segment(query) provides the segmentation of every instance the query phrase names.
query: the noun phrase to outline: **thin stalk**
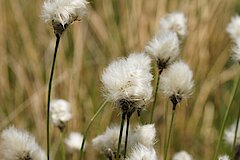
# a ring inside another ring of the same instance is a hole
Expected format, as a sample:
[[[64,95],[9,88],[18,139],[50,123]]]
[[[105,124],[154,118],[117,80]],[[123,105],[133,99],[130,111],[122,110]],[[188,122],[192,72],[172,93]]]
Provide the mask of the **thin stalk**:
[[[164,155],[164,160],[167,160],[167,155],[170,142],[171,136],[173,125],[175,114],[175,109],[173,109],[172,112],[172,116],[170,124],[169,135],[168,133],[168,138],[165,150]],[[177,106],[173,107],[174,108]],[[175,103],[174,105],[176,105]]]
[[[55,64],[56,60],[57,52],[60,40],[60,35],[56,35],[56,42],[55,47],[53,60],[52,65],[50,76],[48,89],[48,93],[47,108],[47,127],[46,131],[47,137],[47,159],[50,160],[50,138],[49,134],[50,135],[49,127],[50,111],[50,107],[51,95],[52,81],[54,73]]]
[[[80,160],[82,159],[83,155],[83,150],[87,135],[90,128],[90,127],[96,118],[103,109],[105,106],[107,102],[107,100],[105,100],[98,109],[96,113],[94,115],[90,120],[88,124],[86,129],[85,130],[83,137],[83,140],[81,145],[80,154]]]
[[[126,131],[125,141],[124,154],[124,158],[126,158],[127,148],[128,135],[129,129],[130,120],[130,116],[127,116],[127,124],[126,128],[127,126]]]
[[[165,125],[164,128],[164,150],[165,150],[167,142],[167,135],[168,131],[167,127],[168,121],[168,101],[166,101],[165,104],[165,115],[164,120],[165,118],[164,125]]]
[[[159,71],[158,69],[157,79],[155,91],[154,97],[154,101],[152,107],[150,120],[150,124],[151,124],[153,120],[153,116],[156,103],[157,96],[159,84],[160,77],[162,70],[161,68]]]
[[[214,160],[217,160],[218,153],[220,148],[220,146],[222,139],[226,124],[226,123],[230,109],[231,106],[235,95],[238,87],[239,83],[240,76],[239,75],[237,79],[235,79],[233,87],[231,93],[231,95],[228,106],[227,105],[227,109],[225,113],[223,123],[220,131],[220,135],[218,141],[216,149],[214,156]]]
[[[236,127],[235,129],[234,140],[232,148],[232,158],[233,160],[234,153],[236,142],[237,135],[239,123],[240,113],[240,107],[238,107],[238,113]]]
[[[119,157],[121,145],[122,135],[124,126],[125,118],[126,114],[124,113],[122,113],[122,117],[120,129],[119,139],[118,142],[117,155],[116,159],[119,160]]]
[[[61,134],[61,148],[62,156],[62,160],[63,160],[67,159],[65,157],[65,151],[64,140],[64,136],[63,132],[59,133]]]
[[[234,141],[232,147],[232,158],[233,160],[234,153],[236,142],[237,135],[239,123],[240,111],[240,107],[237,108],[239,109],[238,112],[237,121],[235,131],[234,137]]]

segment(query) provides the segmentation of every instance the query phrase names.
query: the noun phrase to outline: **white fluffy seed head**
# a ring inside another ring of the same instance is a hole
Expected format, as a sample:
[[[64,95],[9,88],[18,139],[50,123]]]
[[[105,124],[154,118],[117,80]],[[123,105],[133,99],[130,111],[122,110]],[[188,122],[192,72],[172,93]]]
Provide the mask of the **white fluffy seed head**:
[[[143,145],[139,144],[137,145],[133,148],[132,152],[128,158],[125,160],[157,160],[157,156],[155,151],[153,147],[147,147]]]
[[[235,134],[236,122],[234,123],[228,128],[224,131],[224,139],[227,144],[232,145],[233,143]],[[238,127],[236,138],[236,143],[239,144],[240,144],[240,128]]]
[[[79,20],[81,20],[83,16],[84,16],[86,12],[87,6],[86,6],[88,2],[85,0],[46,0],[43,5],[42,10],[42,16],[45,21],[46,22],[50,22],[52,23],[54,27],[55,33],[62,32],[58,34],[60,34],[64,31],[66,27],[74,21]],[[62,31],[55,31],[61,27]],[[61,24],[61,26],[58,25]],[[55,27],[59,26],[58,27],[58,28]]]
[[[240,16],[237,15],[233,17],[232,16],[231,21],[228,25],[226,30],[229,34],[233,41],[234,40],[239,39],[240,37]]]
[[[134,145],[134,144],[138,143],[147,147],[152,147],[154,144],[155,143],[156,131],[154,124],[149,124],[147,125],[137,126],[136,129],[133,130],[129,138],[131,144]]]
[[[40,160],[46,160],[47,158],[44,152],[36,142],[34,137],[32,136],[28,133],[24,131],[21,131],[17,129],[14,127],[10,127],[2,131],[1,135],[0,146],[0,155],[2,156],[1,159],[8,160],[21,160],[25,159]]]
[[[239,63],[240,63],[240,36],[239,38],[235,40],[235,43],[233,48],[232,49],[233,53],[232,56],[233,60],[234,60]]]
[[[182,61],[178,61],[173,64],[166,70],[162,73],[160,80],[160,90],[169,98],[173,96],[180,98],[180,99],[189,97],[191,95],[193,86],[193,79],[192,81],[193,76],[192,72],[187,64]]]
[[[151,55],[156,58],[156,60],[163,64],[164,65],[166,65],[166,66],[162,66],[163,69],[167,67],[167,65],[170,64],[174,61],[175,61],[178,56],[180,52],[179,45],[179,41],[176,33],[174,32],[169,31],[165,31],[153,38],[145,48],[145,52]],[[159,66],[160,68],[161,68],[161,66]],[[167,64],[164,64],[165,63]]]
[[[171,160],[192,160],[193,159],[192,156],[185,151],[181,151],[179,152],[178,152],[173,155],[173,159]]]
[[[72,152],[80,150],[81,148],[82,143],[83,139],[83,135],[79,134],[81,133],[75,132],[71,132],[67,138],[65,139],[65,143],[69,152]],[[87,145],[84,145],[84,149],[85,147]]]
[[[108,155],[111,154],[116,153],[117,151],[118,142],[119,134],[120,127],[118,126],[114,126],[107,128],[105,132],[101,135],[98,136],[92,140],[92,144],[95,149],[96,150],[102,154],[106,155],[107,157],[111,157],[114,155]],[[122,141],[121,144],[121,149],[120,153],[123,153],[124,145],[124,141]],[[123,131],[122,139],[125,139],[125,132],[127,131]],[[131,127],[129,127],[129,132],[131,132]],[[126,124],[125,127],[123,128],[126,128]]]
[[[223,156],[219,156],[218,159],[219,160],[230,160],[229,156],[227,155],[221,155]]]
[[[180,39],[184,38],[187,34],[187,19],[183,13],[179,12],[172,12],[174,13],[170,13],[163,17],[160,21],[160,28],[159,26],[160,33],[163,32],[168,31],[172,31],[176,32]]]
[[[103,84],[104,88],[104,92],[107,99],[114,102],[118,102],[120,100],[129,100],[134,102],[138,101],[142,101],[144,102],[149,101],[152,95],[152,89],[151,82],[153,78],[152,74],[150,72],[151,66],[151,62],[150,57],[143,53],[138,54],[134,53],[135,54],[130,54],[128,58],[123,58],[113,62],[105,69],[102,75],[101,80]]]
[[[56,126],[60,128],[58,129],[64,129],[65,125],[65,123],[71,119],[72,117],[71,108],[70,103],[65,100],[61,99],[55,99],[57,100],[53,100],[50,104],[50,108],[51,118],[52,123]]]

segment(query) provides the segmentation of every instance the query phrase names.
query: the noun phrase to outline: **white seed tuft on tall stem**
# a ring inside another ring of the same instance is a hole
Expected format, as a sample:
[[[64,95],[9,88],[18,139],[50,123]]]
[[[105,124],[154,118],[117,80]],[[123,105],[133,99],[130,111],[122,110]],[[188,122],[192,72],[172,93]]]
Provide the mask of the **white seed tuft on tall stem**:
[[[179,38],[182,39],[187,36],[187,19],[183,13],[179,12],[173,12],[171,13],[170,13],[165,16],[160,20],[160,24],[159,29],[160,33],[163,32],[168,31],[172,31],[176,32]]]
[[[35,138],[31,135],[28,132],[19,130],[12,126],[2,131],[1,135],[0,146],[0,153],[1,159],[8,160],[46,160],[47,158],[45,153],[36,142]]]

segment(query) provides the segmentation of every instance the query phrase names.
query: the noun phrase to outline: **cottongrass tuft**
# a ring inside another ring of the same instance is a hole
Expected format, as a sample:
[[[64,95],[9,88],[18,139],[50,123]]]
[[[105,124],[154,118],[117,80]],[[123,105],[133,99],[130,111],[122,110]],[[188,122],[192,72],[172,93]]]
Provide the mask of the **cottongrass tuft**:
[[[87,3],[89,3],[85,0],[46,0],[43,5],[42,10],[42,16],[46,23],[47,22],[51,22],[53,26],[55,33],[61,35],[64,30],[74,21],[81,20],[84,15],[85,15],[87,7]]]
[[[45,153],[44,152],[36,142],[35,138],[25,131],[21,131],[12,126],[2,131],[1,135],[0,146],[0,153],[1,159],[8,160],[46,160],[47,158]]]
[[[227,155],[221,155],[223,156],[219,156],[218,159],[219,160],[230,160],[229,156]]]
[[[156,138],[155,140],[156,136],[156,130],[154,124],[150,124],[146,125],[139,125],[134,129],[133,130],[131,134],[129,139],[131,144],[133,145],[137,143],[138,143],[147,147],[151,147],[155,144]]]
[[[224,139],[227,144],[232,145],[234,141],[235,131],[236,126],[236,122],[234,123],[228,128],[224,131]],[[236,143],[239,144],[240,144],[240,128],[238,128],[236,138]]]
[[[70,120],[72,119],[71,107],[70,103],[65,100],[61,99],[57,99],[52,101],[51,100],[50,106],[51,120],[53,124],[53,125],[57,126],[60,130],[61,131],[63,131],[65,127],[66,124],[65,123]]]
[[[153,147],[147,147],[143,145],[139,144],[135,146],[130,155],[126,160],[156,160],[158,159],[155,151]]]
[[[239,63],[240,63],[240,36],[239,38],[235,40],[235,43],[233,48],[232,49],[233,53],[232,56],[233,60],[234,60]]]
[[[194,84],[192,78],[194,77],[193,76],[192,72],[187,64],[182,61],[179,61],[172,64],[165,72],[164,71],[160,80],[160,89],[166,96],[170,98],[173,103],[174,100],[174,103],[179,103],[182,99],[183,98],[187,98],[192,94],[193,84]]]
[[[138,54],[134,53],[135,54],[130,54],[128,58],[122,58],[118,60],[111,63],[104,71],[101,78],[104,88],[104,92],[107,99],[116,103],[118,107],[122,109],[123,112],[133,112],[137,109],[141,109],[152,96],[152,89],[151,82],[153,78],[152,74],[150,73],[151,65],[151,60],[148,55],[142,53]]]
[[[83,135],[77,132],[71,132],[67,138],[64,140],[66,141],[64,141],[67,147],[67,149],[69,152],[80,151],[82,142],[83,140]],[[85,146],[84,147],[85,149]]]
[[[193,159],[191,155],[185,151],[181,151],[179,152],[178,152],[173,155],[173,159],[171,160],[192,160]]]
[[[240,38],[240,16],[238,15],[235,16],[231,18],[231,21],[228,25],[226,30],[229,34],[232,39],[232,40],[236,41],[235,40]]]
[[[163,32],[168,31],[172,31],[176,32],[180,39],[183,39],[187,34],[187,19],[183,13],[179,12],[172,12],[174,13],[170,13],[163,17],[160,21],[160,28],[159,26],[160,33]]]
[[[145,52],[153,56],[157,61],[158,65],[158,69],[161,70],[167,68],[169,65],[170,64],[174,62],[178,56],[180,52],[179,45],[179,41],[176,33],[175,32],[167,31],[155,36],[148,44],[145,48]]]
[[[99,152],[104,155],[108,157],[116,157],[116,153],[117,149],[119,132],[120,127],[115,125],[114,126],[107,128],[105,132],[101,135],[98,136],[92,140],[93,147]],[[139,125],[135,128],[133,128],[129,127],[129,136],[128,140],[129,144],[129,148],[128,152],[137,145],[141,145],[150,148],[155,144],[156,130],[154,124],[150,124],[146,125]],[[121,143],[122,149],[119,153],[123,153],[123,149],[124,143],[123,140]],[[125,139],[125,131],[123,131],[123,139]],[[125,127],[126,129],[126,123],[125,125],[124,129]]]
[[[111,158],[116,157],[117,148],[118,144],[119,133],[120,127],[115,125],[106,129],[106,130],[103,134],[98,136],[92,140],[92,144],[95,149],[102,154],[104,154],[106,157]],[[123,149],[124,143],[123,141],[121,142],[122,150],[121,149],[120,153],[123,153]],[[123,134],[123,139],[125,139],[125,134]],[[124,131],[123,133],[125,133]]]

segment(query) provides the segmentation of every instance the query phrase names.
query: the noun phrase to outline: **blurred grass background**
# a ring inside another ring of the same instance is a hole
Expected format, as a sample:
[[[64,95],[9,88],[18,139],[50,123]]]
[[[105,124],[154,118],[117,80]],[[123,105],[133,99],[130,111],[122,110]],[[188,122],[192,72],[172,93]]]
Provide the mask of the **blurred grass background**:
[[[85,126],[103,100],[101,93],[101,84],[99,79],[104,67],[113,60],[121,56],[125,56],[132,52],[140,52],[157,31],[160,18],[169,12],[178,11],[184,12],[188,19],[188,35],[183,44],[181,57],[189,64],[194,73],[195,85],[195,91],[191,99],[187,102],[183,102],[177,110],[174,133],[170,153],[174,153],[181,150],[185,150],[192,154],[195,160],[212,159],[222,120],[228,101],[233,80],[238,72],[238,66],[234,65],[230,58],[231,50],[231,42],[225,30],[226,26],[232,16],[240,12],[240,1],[233,0],[125,0],[91,0],[89,4],[89,10],[86,18],[79,22],[74,23],[64,34],[61,40],[53,84],[52,98],[64,98],[72,103],[74,118],[68,125],[66,134],[70,131],[76,131],[83,132]],[[46,144],[45,139],[46,100],[47,86],[53,53],[55,38],[51,26],[41,20],[41,8],[43,1],[39,0],[0,0],[0,29],[1,33],[0,40],[0,130],[13,124],[19,128],[23,128],[33,133],[44,148]],[[111,103],[105,110],[92,127],[88,140],[88,145],[86,149],[85,159],[89,160],[100,159],[98,154],[94,151],[90,143],[91,139],[104,131],[110,123],[119,123],[120,116]],[[155,147],[159,157],[162,157],[164,130],[164,106],[165,100],[159,95],[157,108],[154,117],[157,129],[157,142]],[[54,159],[58,159],[58,149],[60,137],[58,130],[52,127],[51,131],[52,151]],[[240,102],[236,98],[227,124],[234,122]],[[145,124],[149,121],[150,107],[143,112],[142,120]],[[223,144],[220,153],[230,153],[230,146]],[[68,159],[77,159],[77,155],[68,155]]]

